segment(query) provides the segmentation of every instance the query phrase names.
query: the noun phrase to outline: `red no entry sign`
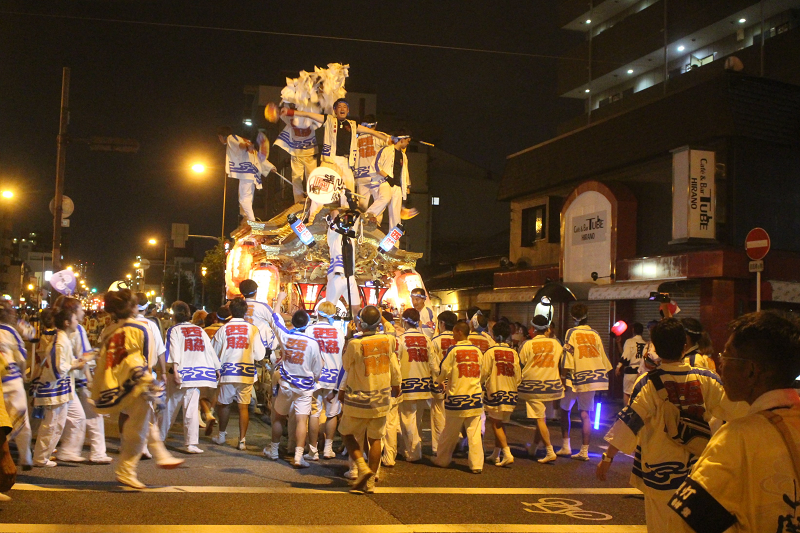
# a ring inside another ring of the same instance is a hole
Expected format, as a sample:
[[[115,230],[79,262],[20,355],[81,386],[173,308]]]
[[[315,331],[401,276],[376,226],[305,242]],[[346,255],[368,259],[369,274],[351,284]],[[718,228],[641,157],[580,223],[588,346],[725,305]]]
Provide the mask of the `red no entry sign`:
[[[745,240],[745,249],[748,256],[751,260],[756,261],[763,259],[766,256],[770,249],[770,238],[765,230],[761,228],[753,228],[748,234]]]

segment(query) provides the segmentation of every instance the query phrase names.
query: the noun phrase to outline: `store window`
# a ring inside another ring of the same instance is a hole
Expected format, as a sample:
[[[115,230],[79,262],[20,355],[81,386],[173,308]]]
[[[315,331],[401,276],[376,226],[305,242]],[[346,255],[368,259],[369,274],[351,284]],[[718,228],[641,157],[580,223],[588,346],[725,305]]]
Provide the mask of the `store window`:
[[[545,204],[533,207],[522,210],[522,218],[521,247],[529,247],[535,245],[536,241],[542,240],[546,238],[546,206]]]

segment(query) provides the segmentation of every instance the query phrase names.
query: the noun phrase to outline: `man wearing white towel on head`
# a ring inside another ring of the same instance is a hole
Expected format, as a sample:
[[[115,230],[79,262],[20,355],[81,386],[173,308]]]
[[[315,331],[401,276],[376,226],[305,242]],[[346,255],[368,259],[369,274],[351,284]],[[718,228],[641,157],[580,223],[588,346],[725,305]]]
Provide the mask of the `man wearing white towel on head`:
[[[257,146],[247,139],[232,134],[232,128],[223,125],[217,131],[219,141],[226,146],[226,173],[229,178],[239,180],[239,197],[240,216],[249,221],[255,221],[255,216],[253,210],[253,199],[256,189],[262,189],[262,178],[276,169],[267,159],[269,145],[264,134],[260,132],[257,139]]]

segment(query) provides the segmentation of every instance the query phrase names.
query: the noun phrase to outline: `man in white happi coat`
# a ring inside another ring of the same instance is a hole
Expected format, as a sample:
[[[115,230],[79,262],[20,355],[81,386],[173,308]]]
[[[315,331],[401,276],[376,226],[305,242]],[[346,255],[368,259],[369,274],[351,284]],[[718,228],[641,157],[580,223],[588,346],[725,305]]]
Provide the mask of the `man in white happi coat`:
[[[199,447],[199,411],[200,387],[216,388],[219,376],[220,362],[205,331],[190,322],[191,316],[189,306],[184,302],[176,300],[171,307],[175,324],[167,330],[166,359],[169,368],[168,372],[166,408],[161,423],[161,436],[164,441],[181,405],[184,413],[183,422],[185,452],[195,454],[204,452]]]

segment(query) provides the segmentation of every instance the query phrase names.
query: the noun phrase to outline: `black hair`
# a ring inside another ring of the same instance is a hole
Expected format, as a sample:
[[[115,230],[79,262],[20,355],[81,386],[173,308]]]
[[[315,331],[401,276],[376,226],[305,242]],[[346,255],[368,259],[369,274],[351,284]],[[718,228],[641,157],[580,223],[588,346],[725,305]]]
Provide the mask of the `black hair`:
[[[117,319],[124,319],[128,318],[133,314],[132,301],[134,301],[134,297],[132,291],[129,289],[122,289],[118,291],[107,291],[104,297],[104,307],[106,311]]]
[[[192,316],[190,309],[187,303],[179,300],[176,300],[171,307],[175,321],[179,323],[187,322],[191,320]]]
[[[469,324],[465,321],[459,320],[453,327],[453,333],[458,332],[462,334],[465,338],[469,336],[470,330]]]
[[[634,334],[637,335],[642,335],[644,330],[644,328],[642,324],[638,322],[634,322],[632,326]]]
[[[303,328],[307,326],[309,321],[309,317],[308,313],[304,310],[297,310],[293,315],[291,321],[292,325],[296,328]]]
[[[439,322],[443,322],[445,326],[445,330],[451,331],[458,320],[457,316],[454,312],[450,311],[444,311],[438,315],[437,319]]]
[[[737,355],[754,361],[769,374],[769,385],[778,388],[792,388],[796,377],[800,374],[800,321],[795,315],[774,311],[764,311],[743,315],[729,324],[732,331],[731,343],[737,351]]]
[[[571,316],[582,324],[586,322],[588,313],[588,307],[583,304],[577,303],[572,306],[570,310]]]
[[[686,335],[684,327],[678,319],[674,318],[665,318],[658,323],[653,329],[651,333],[651,339],[656,351],[660,358],[669,361],[681,361],[686,340]]]
[[[229,309],[233,318],[244,318],[247,312],[248,308],[247,302],[241,297],[237,297],[232,300],[229,304]]]
[[[229,126],[219,126],[217,129],[217,135],[223,137],[227,139],[227,137],[233,134],[233,129]]]
[[[492,333],[495,340],[502,342],[506,341],[511,335],[511,330],[510,326],[508,322],[502,321],[497,321],[494,325],[492,329]]]
[[[471,320],[474,315],[481,310],[480,309],[480,308],[476,306],[471,306],[467,308],[466,314],[467,320]]]

